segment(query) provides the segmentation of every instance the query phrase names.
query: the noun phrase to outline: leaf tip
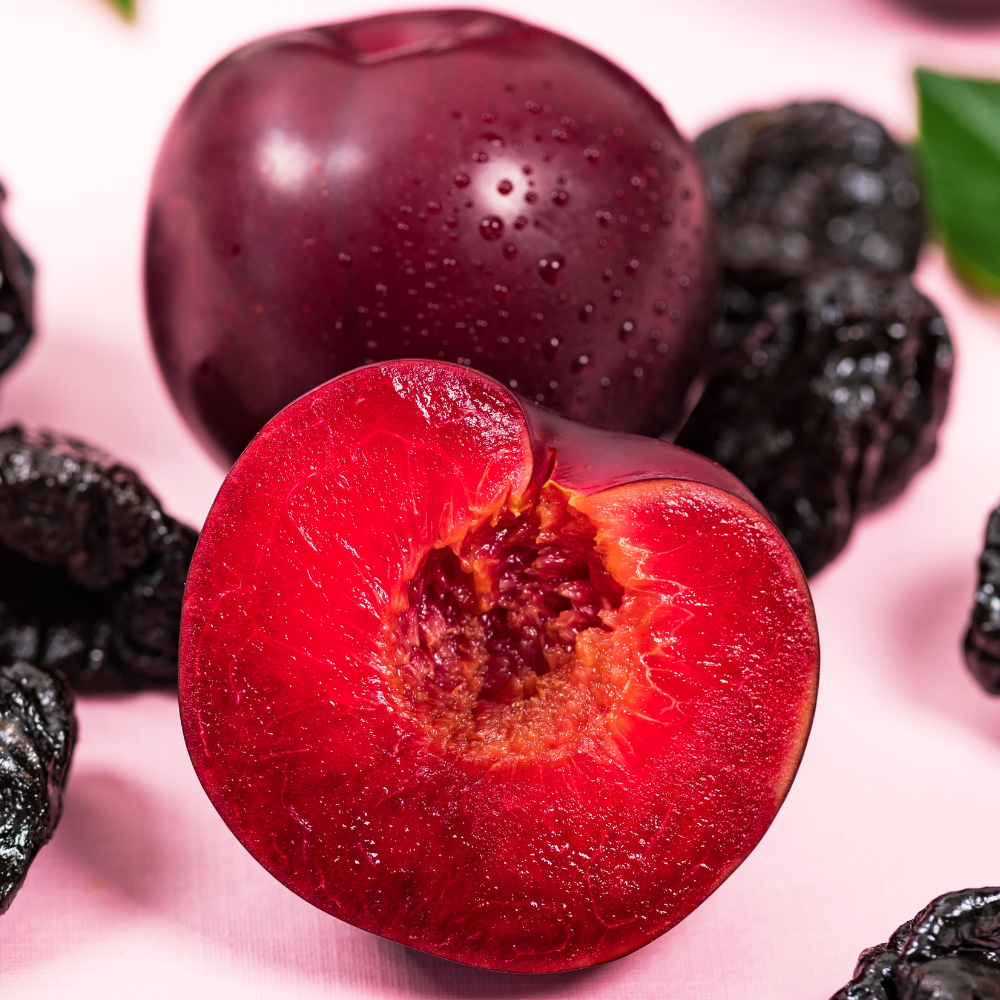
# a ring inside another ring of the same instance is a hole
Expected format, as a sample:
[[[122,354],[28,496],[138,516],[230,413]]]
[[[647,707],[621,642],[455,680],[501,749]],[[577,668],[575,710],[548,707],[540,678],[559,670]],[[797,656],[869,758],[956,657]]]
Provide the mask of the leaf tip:
[[[136,0],[108,0],[111,6],[127,21],[134,22],[136,18],[137,10]]]

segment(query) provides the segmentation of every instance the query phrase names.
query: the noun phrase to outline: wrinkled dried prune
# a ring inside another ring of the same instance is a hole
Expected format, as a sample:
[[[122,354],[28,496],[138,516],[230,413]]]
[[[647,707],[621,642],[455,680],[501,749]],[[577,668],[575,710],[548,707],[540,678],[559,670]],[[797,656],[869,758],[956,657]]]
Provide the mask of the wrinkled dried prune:
[[[852,981],[833,996],[832,1000],[1000,1000],[1000,888],[981,888],[948,893],[935,899],[912,920],[899,927],[887,943],[868,949],[861,954]]]
[[[82,442],[49,433],[30,433],[16,425],[0,431],[0,656],[63,671],[78,691],[108,691],[175,684],[183,586],[198,533],[168,516],[136,473]]]
[[[719,256],[724,272],[733,272],[752,286],[773,287],[826,266],[862,266],[886,272],[914,270],[922,238],[923,224],[916,170],[911,154],[894,142],[879,122],[837,103],[813,102],[749,112],[724,121],[701,134],[694,142],[718,219]]]
[[[983,689],[992,695],[1000,694],[1000,505],[989,516],[985,533],[984,548],[979,560],[979,577],[969,626],[964,639],[963,647],[966,665]]]
[[[946,325],[932,302],[915,290],[907,278],[848,268],[825,271],[771,292],[756,295],[735,285],[728,288],[716,340],[731,349],[710,379],[675,442],[714,459],[737,475],[763,502],[797,554],[807,575],[819,571],[844,547],[857,514],[897,497],[911,477],[935,454],[936,434],[947,404],[953,364],[952,348]]]
[[[23,662],[16,662],[0,668],[0,914],[5,911],[24,880],[29,866],[40,848],[49,840],[60,817],[63,791],[76,738],[77,727],[73,709],[73,694],[64,678]]]
[[[29,258],[0,220],[0,373],[6,371],[23,352],[33,333],[33,296],[34,266]],[[7,194],[0,184],[0,204],[5,200]]]

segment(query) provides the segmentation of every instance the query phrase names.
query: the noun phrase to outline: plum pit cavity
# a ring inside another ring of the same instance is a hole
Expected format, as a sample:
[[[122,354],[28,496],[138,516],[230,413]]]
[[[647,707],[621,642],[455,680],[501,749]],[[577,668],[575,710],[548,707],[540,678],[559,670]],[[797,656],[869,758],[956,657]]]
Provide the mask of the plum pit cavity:
[[[431,549],[408,585],[408,606],[398,620],[403,698],[423,724],[465,752],[515,753],[519,757],[562,747],[601,714],[599,706],[622,682],[600,670],[591,642],[578,643],[592,629],[608,639],[625,591],[606,569],[596,541],[596,528],[587,516],[571,507],[568,493],[550,484],[526,497],[516,508],[504,507],[454,545]]]

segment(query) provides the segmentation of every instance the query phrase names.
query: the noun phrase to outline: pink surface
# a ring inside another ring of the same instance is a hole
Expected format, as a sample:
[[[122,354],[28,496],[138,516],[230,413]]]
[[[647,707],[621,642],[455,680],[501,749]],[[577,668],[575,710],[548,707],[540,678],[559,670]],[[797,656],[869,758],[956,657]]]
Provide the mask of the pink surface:
[[[666,998],[673,1000],[824,1000],[848,978],[860,948],[877,942],[937,893],[969,885],[1000,884],[1000,703],[985,698],[965,674],[958,654],[986,512],[1000,497],[1000,310],[974,302],[948,276],[936,251],[929,252],[918,277],[948,317],[958,346],[957,380],[939,457],[897,504],[861,525],[847,552],[814,583],[825,663],[813,736],[789,800],[756,852],[712,898],[677,928],[629,958],[588,972],[541,979],[483,974],[428,958],[338,923],[287,892],[254,863],[224,827],[198,785],[185,753],[174,700],[161,695],[81,702],[81,736],[61,824],[0,926],[0,989],[13,998],[211,996],[215,998],[469,997]],[[144,16],[137,28],[123,26],[95,0],[0,0],[0,173],[11,195],[7,217],[41,266],[39,340],[0,392],[0,421],[21,419],[75,432],[121,455],[145,473],[173,512],[200,523],[223,476],[183,428],[162,388],[145,340],[139,273],[145,191],[160,136],[175,106],[200,72],[234,45],[267,31],[375,12],[379,7],[333,0],[139,0]],[[513,0],[496,8],[565,32],[604,51],[642,78],[689,132],[751,104],[810,96],[836,96],[878,114],[903,135],[913,132],[914,113],[909,71],[915,63],[1000,77],[1000,31],[947,29],[918,22],[882,0],[699,0],[559,0]]]

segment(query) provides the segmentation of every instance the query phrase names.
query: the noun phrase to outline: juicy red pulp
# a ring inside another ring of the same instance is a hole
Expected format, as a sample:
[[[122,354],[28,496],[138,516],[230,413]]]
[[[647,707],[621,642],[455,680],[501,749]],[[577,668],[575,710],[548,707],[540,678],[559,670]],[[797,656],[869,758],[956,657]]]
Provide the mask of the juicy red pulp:
[[[487,703],[507,703],[536,695],[539,679],[553,672],[566,672],[575,655],[577,634],[591,627],[609,630],[600,613],[621,607],[623,588],[610,576],[595,548],[596,529],[585,515],[572,511],[563,492],[550,484],[519,513],[507,509],[465,538],[457,553],[452,547],[432,550],[409,586],[409,608],[400,618],[400,628],[411,654],[404,668],[405,683],[413,698],[448,711],[479,716]]]
[[[646,943],[682,918],[726,878],[761,838],[791,783],[812,717],[818,657],[814,618],[803,575],[771,521],[739,495],[740,485],[712,464],[664,443],[533,419],[503,386],[471,369],[412,360],[359,368],[300,399],[267,426],[233,468],[206,523],[187,583],[179,688],[185,734],[198,775],[219,812],[249,851],[284,884],[323,909],[368,930],[442,957],[490,969],[527,972],[559,971],[610,960]]]

